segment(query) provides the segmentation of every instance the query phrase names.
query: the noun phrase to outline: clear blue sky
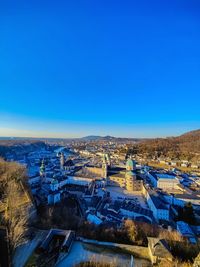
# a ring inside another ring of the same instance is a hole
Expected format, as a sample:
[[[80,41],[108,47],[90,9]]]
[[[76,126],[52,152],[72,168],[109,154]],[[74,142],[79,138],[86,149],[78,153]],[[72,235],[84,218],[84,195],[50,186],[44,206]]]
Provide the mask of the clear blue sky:
[[[188,0],[137,1],[131,0],[113,0],[69,1],[65,0],[47,1],[11,1],[7,0],[0,3],[0,136],[10,135],[14,136],[80,136],[92,134],[136,137],[176,135],[200,127],[200,1]]]

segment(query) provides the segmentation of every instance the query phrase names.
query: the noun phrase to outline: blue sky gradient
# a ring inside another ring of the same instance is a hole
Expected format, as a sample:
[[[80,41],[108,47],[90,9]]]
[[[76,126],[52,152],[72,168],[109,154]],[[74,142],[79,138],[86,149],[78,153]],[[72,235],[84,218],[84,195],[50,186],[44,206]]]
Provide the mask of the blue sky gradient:
[[[57,136],[62,137],[81,136],[91,134],[139,137],[144,137],[176,135],[200,127],[200,1],[186,1],[123,1],[112,0],[80,1],[46,1],[42,1],[1,1],[0,7],[0,136],[10,135],[23,136]]]

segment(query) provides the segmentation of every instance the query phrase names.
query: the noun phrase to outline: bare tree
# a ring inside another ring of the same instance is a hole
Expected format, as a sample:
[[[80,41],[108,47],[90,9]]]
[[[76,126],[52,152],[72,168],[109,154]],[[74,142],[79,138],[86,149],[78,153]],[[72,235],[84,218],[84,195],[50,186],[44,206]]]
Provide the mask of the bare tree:
[[[7,187],[7,206],[6,217],[9,234],[10,241],[12,248],[13,249],[14,249],[22,242],[27,231],[28,215],[28,207],[24,206],[23,203],[24,194],[23,194],[22,190],[16,180],[12,180],[8,182]]]

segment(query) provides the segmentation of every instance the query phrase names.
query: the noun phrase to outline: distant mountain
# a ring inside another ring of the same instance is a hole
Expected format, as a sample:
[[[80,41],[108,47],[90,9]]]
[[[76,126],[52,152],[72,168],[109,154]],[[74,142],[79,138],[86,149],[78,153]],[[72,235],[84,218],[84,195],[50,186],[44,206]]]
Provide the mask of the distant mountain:
[[[103,140],[107,141],[106,140],[110,141],[108,140],[113,140],[120,139],[112,136],[107,135],[109,136],[103,136],[89,135],[91,136],[82,137],[81,139],[88,141],[92,141]]]
[[[97,140],[102,139],[102,136],[90,135],[91,136],[86,136],[81,138],[82,140],[89,141],[93,141]]]
[[[107,135],[108,136],[103,136],[89,135],[91,136],[82,137],[81,140],[88,141],[104,141],[121,142],[128,142],[126,143],[133,142],[137,142],[142,140],[146,140],[147,139],[133,138],[129,138],[119,137],[115,137]]]

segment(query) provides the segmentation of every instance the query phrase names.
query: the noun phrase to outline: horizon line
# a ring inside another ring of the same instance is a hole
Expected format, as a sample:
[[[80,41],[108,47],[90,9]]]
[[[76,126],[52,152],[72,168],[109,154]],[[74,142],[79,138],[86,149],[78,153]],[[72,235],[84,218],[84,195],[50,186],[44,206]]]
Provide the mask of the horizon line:
[[[164,139],[168,138],[177,137],[182,135],[187,132],[185,132],[179,135],[162,136],[148,137],[133,137],[121,136],[119,137],[111,135],[88,135],[80,137],[51,137],[39,136],[41,137],[35,136],[0,136],[0,140],[2,138],[7,138],[12,139],[16,138],[16,139],[20,138],[21,139],[82,139],[88,137],[93,137],[91,136],[103,138],[108,137],[116,138],[120,139],[155,139],[159,138]],[[191,131],[195,131],[196,130],[191,130]],[[199,129],[195,129],[197,130]]]
[[[16,138],[27,139],[82,139],[86,137],[90,137],[95,136],[103,138],[103,137],[107,137],[109,136],[114,138],[139,139],[155,139],[160,138],[164,139],[168,138],[177,137],[187,133],[196,131],[200,130],[199,126],[198,128],[189,129],[184,131],[182,131],[176,134],[162,135],[163,134],[156,136],[151,135],[147,136],[139,136],[138,138],[138,133],[136,133],[136,136],[129,137],[124,135],[120,136],[116,136],[111,134],[106,134],[102,135],[98,134],[87,134],[80,136],[73,135],[69,135],[68,137],[63,133],[61,133],[61,135],[56,137],[56,133],[55,136],[51,131],[51,136],[46,136],[41,133],[39,134],[42,134],[38,136],[37,134],[32,136],[31,133],[31,132],[27,135],[20,135],[20,133],[17,135],[9,135],[4,133],[4,135],[0,135],[0,138],[3,139],[12,139]]]

